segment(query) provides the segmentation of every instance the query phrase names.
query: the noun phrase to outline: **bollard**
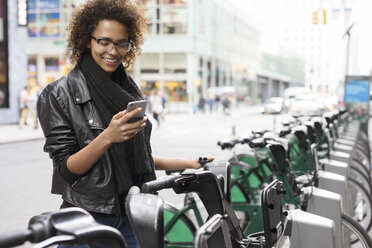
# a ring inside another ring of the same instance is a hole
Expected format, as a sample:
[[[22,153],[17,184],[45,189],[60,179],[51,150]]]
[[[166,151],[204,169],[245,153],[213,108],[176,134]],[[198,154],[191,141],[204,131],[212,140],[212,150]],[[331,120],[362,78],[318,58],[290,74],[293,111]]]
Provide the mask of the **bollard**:
[[[236,136],[236,124],[233,124],[232,127],[232,138],[235,138]]]

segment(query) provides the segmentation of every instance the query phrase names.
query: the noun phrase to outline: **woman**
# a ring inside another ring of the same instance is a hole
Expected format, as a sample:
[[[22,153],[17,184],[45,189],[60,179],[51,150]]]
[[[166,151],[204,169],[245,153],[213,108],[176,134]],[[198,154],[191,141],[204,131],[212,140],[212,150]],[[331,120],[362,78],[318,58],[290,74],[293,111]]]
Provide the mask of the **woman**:
[[[139,185],[155,178],[154,169],[167,170],[174,170],[188,168],[200,168],[197,159],[189,160],[152,157],[150,144],[151,124],[146,117],[134,123],[127,123],[140,110],[139,108],[129,112],[125,110],[128,102],[143,99],[142,93],[131,78],[127,76],[125,69],[132,65],[136,57],[141,51],[140,46],[143,42],[143,32],[146,26],[141,6],[134,4],[138,1],[114,0],[90,0],[78,8],[74,13],[69,26],[69,35],[67,47],[67,55],[76,66],[68,75],[47,86],[40,95],[38,102],[38,110],[40,121],[46,140],[44,149],[52,157],[54,169],[52,187],[52,193],[61,194],[63,199],[62,207],[77,206],[89,211],[98,222],[115,227],[122,233],[129,247],[139,247],[125,213],[124,200],[131,185]]]
[[[34,129],[37,129],[37,121],[35,103],[36,103],[37,95],[30,85],[26,85],[24,89],[21,91],[20,98],[20,102],[21,116],[18,124],[20,129],[22,129],[25,124],[26,124],[27,116],[30,115],[32,120],[32,125]]]

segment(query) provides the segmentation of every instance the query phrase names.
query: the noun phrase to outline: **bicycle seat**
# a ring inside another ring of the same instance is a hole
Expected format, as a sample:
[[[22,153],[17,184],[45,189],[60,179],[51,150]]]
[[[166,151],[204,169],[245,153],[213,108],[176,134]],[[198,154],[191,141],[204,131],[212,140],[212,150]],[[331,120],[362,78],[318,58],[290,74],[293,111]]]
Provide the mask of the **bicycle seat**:
[[[282,145],[286,152],[286,157],[288,160],[289,156],[289,153],[290,149],[289,144],[289,140],[285,138],[277,137],[275,140],[275,142],[280,143]]]
[[[294,122],[290,120],[285,120],[281,122],[282,125],[286,127],[288,127]]]
[[[266,132],[263,136],[263,138],[265,141],[270,140],[274,140],[275,139],[275,135],[271,132]]]
[[[286,127],[282,128],[279,132],[279,137],[283,137],[290,133],[291,133],[291,131],[290,127]]]
[[[308,121],[304,122],[304,124],[305,125],[307,129],[307,134],[309,135],[307,135],[311,143],[315,143],[316,139],[315,129],[314,124],[312,121]]]
[[[233,140],[227,140],[219,141],[218,140],[217,145],[221,147],[222,150],[227,149],[232,149],[235,145],[239,143],[239,140],[235,139]]]
[[[298,125],[292,129],[293,134],[298,138],[299,142],[299,144],[300,148],[305,149],[307,149],[307,127],[302,125]]]
[[[257,139],[253,139],[249,144],[250,147],[253,148],[262,148],[266,146],[266,143],[264,139],[262,138],[255,138]]]
[[[239,138],[241,142],[241,143],[245,144],[249,144],[252,140],[256,138],[256,135],[252,134],[248,134],[250,135],[239,136],[241,137]]]
[[[140,189],[136,186],[132,186],[126,198],[125,205],[127,214],[136,237],[139,243],[140,247],[145,247],[164,248],[164,232],[163,228],[164,224],[163,211],[163,201],[156,195],[140,193]]]
[[[332,113],[331,112],[327,112],[323,114],[323,117],[326,122],[328,128],[329,124],[333,123],[334,119],[334,117]]]
[[[286,169],[288,165],[287,158],[287,151],[286,151],[284,146],[278,142],[270,142],[267,146],[267,147],[271,152],[276,162],[273,169],[280,172],[286,172]]]
[[[340,114],[342,115],[346,113],[347,111],[346,107],[340,107],[339,110]]]
[[[251,133],[261,136],[265,133],[270,131],[266,129],[255,129],[251,131],[253,132]]]
[[[331,111],[335,117],[335,119],[339,119],[341,117],[342,113],[337,109],[334,109]]]
[[[323,132],[323,119],[320,117],[314,117],[313,119],[312,117],[313,124],[314,122],[314,126],[315,132],[318,134],[316,135],[321,135]]]

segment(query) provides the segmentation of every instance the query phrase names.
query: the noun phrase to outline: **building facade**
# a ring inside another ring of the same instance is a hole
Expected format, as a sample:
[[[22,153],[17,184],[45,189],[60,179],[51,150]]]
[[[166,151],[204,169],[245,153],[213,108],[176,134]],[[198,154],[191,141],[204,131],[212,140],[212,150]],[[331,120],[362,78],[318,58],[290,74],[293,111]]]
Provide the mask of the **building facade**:
[[[267,54],[262,48],[262,28],[231,2],[219,0],[143,0],[148,16],[148,35],[135,74],[145,92],[149,93],[154,88],[162,90],[172,100],[187,102],[187,110],[191,110],[201,96],[207,98],[211,97],[212,89],[234,87],[238,99],[248,98],[254,103],[262,101],[269,97],[283,95],[284,89],[293,83],[303,83],[303,62],[294,54],[292,62],[287,59],[292,53],[289,49],[285,55],[280,48],[275,54]],[[172,104],[179,107],[182,103]]]
[[[219,87],[234,87],[241,96],[254,95],[254,87],[261,58],[259,46],[259,31],[252,25],[248,23],[239,11],[223,1],[203,0],[199,1],[195,0],[164,0],[160,1],[152,0],[144,0],[144,5],[148,14],[148,30],[147,39],[143,48],[143,53],[139,60],[135,74],[146,93],[155,88],[162,90],[168,96],[170,101],[178,108],[182,105],[190,111],[201,96],[206,98],[211,97],[209,89]]]
[[[5,123],[14,123],[18,122],[20,112],[19,105],[19,94],[26,84],[27,79],[27,75],[26,71],[27,63],[26,45],[27,41],[27,28],[18,24],[18,20],[17,5],[17,1],[9,0],[0,0],[0,124]]]
[[[169,104],[169,110],[175,112],[191,112],[201,96],[207,98],[216,94],[218,88],[227,89],[223,93],[234,93],[237,98],[249,98],[252,103],[259,102],[270,96],[279,96],[289,84],[297,81],[292,76],[285,73],[279,67],[283,66],[283,62],[278,54],[266,56],[261,47],[261,27],[252,21],[237,7],[228,1],[216,0],[141,0],[145,9],[148,21],[146,38],[142,54],[130,73],[146,94],[152,93],[154,89],[161,90],[164,94]],[[27,16],[28,24],[27,28],[16,28],[23,31],[23,37],[19,38],[23,45],[18,47],[16,42],[9,42],[20,49],[13,51],[28,56],[23,60],[25,72],[16,74],[23,80],[16,80],[17,92],[26,84],[41,88],[69,72],[72,68],[69,62],[64,55],[66,48],[66,28],[75,7],[86,1],[84,0],[28,0]],[[17,18],[15,1],[10,1],[14,8],[11,18]],[[19,110],[12,109],[13,115],[18,118]],[[291,71],[302,71],[291,67]],[[270,61],[270,56],[276,59]]]
[[[37,84],[43,86],[55,80],[69,72],[71,68],[64,55],[66,48],[66,39],[67,35],[66,28],[69,22],[73,9],[77,6],[84,2],[84,0],[28,0],[28,42],[27,46],[28,62],[27,72],[28,74],[28,82],[31,84]]]

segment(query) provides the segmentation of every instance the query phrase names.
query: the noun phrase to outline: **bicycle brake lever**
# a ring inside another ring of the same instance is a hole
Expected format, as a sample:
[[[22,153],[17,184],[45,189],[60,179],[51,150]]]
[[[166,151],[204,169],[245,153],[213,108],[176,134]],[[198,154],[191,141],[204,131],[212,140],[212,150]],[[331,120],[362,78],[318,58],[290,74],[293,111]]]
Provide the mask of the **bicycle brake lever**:
[[[203,169],[206,163],[207,164],[209,161],[207,157],[205,156],[201,156],[203,157],[199,157],[198,162],[200,164]]]
[[[59,244],[62,242],[74,241],[76,239],[74,236],[70,235],[61,235],[59,236],[54,236],[43,241],[39,243],[34,245],[33,248],[43,248],[48,247],[52,245]]]
[[[198,177],[194,174],[182,174],[182,177],[179,178],[174,181],[177,186],[179,185],[180,186],[184,186],[182,187],[186,186],[186,184],[190,182],[194,182],[197,178]]]

